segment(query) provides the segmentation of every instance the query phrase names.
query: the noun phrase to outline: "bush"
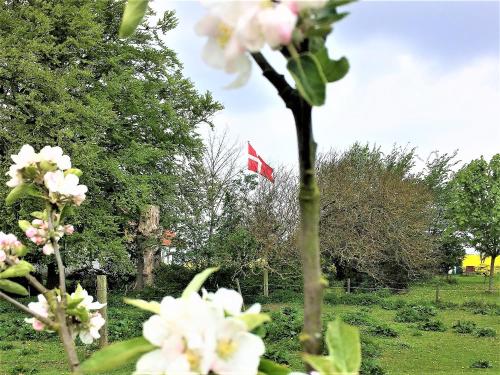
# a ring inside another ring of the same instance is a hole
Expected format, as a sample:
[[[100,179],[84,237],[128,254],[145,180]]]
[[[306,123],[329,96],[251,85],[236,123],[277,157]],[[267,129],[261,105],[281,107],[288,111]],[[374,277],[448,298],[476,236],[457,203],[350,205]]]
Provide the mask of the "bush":
[[[493,367],[490,361],[486,360],[480,360],[473,362],[470,367],[473,368],[491,368]]]
[[[406,306],[406,302],[405,301],[400,299],[392,300],[385,299],[380,302],[380,306],[384,309],[389,310],[396,310]]]
[[[473,300],[463,302],[462,306],[464,309],[473,312],[474,314],[489,315],[487,314],[496,315],[500,315],[500,306],[495,303],[487,303],[483,301]]]
[[[360,374],[361,375],[384,375],[386,374],[385,370],[381,367],[377,360],[370,358],[366,359],[365,361],[364,357],[361,365]]]
[[[398,334],[399,335],[397,331],[391,327],[387,325],[375,325],[369,329],[370,334],[377,336],[392,337],[398,337]]]
[[[434,308],[430,306],[418,305],[408,306],[402,308],[396,313],[395,320],[397,322],[410,323],[417,322],[421,322],[429,320],[429,319],[437,314]]]
[[[371,326],[375,323],[373,318],[365,312],[349,312],[342,314],[341,318],[345,322],[351,325],[360,326]]]
[[[476,331],[476,336],[479,337],[496,337],[497,334],[495,329],[488,327],[484,327],[482,328],[478,328]]]
[[[266,331],[266,340],[270,342],[274,342],[282,340],[285,338],[293,338],[296,342],[296,350],[300,350],[300,345],[298,337],[302,329],[303,319],[299,313],[298,309],[291,307],[284,307],[277,311],[271,312],[271,322],[265,325]]]
[[[430,321],[425,321],[418,324],[418,328],[421,330],[426,331],[435,331],[442,332],[446,331],[446,328],[443,322],[439,320],[428,320]]]
[[[460,321],[455,322],[452,327],[455,332],[463,334],[472,334],[474,331],[476,327],[476,323],[472,321],[462,321],[458,320]]]

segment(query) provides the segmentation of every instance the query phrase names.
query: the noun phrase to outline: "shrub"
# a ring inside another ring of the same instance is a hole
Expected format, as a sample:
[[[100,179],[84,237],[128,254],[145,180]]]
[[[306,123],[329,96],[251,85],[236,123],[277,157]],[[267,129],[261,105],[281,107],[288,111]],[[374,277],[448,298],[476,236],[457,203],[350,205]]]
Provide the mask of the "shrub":
[[[473,368],[491,368],[493,367],[490,361],[486,360],[480,360],[473,362],[470,367]]]
[[[442,310],[455,309],[459,307],[459,304],[453,302],[447,301],[438,301],[433,304],[435,307]]]
[[[421,330],[426,331],[435,331],[442,332],[446,331],[446,328],[443,322],[439,320],[427,320],[429,321],[425,321],[418,324],[418,328]]]
[[[385,370],[381,367],[377,360],[376,360],[372,358],[364,359],[363,357],[363,359],[360,370],[360,375],[384,375],[386,374]]]
[[[371,326],[375,323],[373,318],[365,312],[349,312],[342,314],[341,318],[345,322],[352,325],[359,326]]]
[[[496,315],[500,315],[500,306],[495,303],[487,303],[483,301],[473,300],[463,302],[462,306],[464,309],[473,312],[474,314],[489,315],[487,314]]]
[[[392,337],[398,337],[398,332],[390,326],[386,325],[379,324],[374,326],[369,329],[369,332],[373,335],[377,336]]]
[[[384,309],[389,310],[396,310],[406,306],[406,302],[405,301],[400,299],[392,300],[385,299],[380,302],[380,306]]]
[[[406,323],[421,322],[429,320],[429,319],[437,314],[434,308],[430,306],[418,305],[408,306],[402,308],[397,312],[395,317],[395,321],[400,322]]]
[[[464,321],[458,320],[460,321],[455,322],[452,327],[453,328],[455,332],[463,334],[472,334],[474,331],[476,327],[476,323],[472,321]]]
[[[10,375],[21,375],[19,374],[26,375],[30,375],[39,373],[39,371],[35,368],[28,367],[24,365],[20,364],[16,365],[10,370]]]
[[[324,296],[324,300],[325,304],[329,304],[334,305],[342,303],[339,301],[341,300],[339,295],[332,291],[327,291]]]
[[[298,310],[298,309],[291,307],[284,307],[277,311],[271,312],[271,322],[265,325],[266,331],[266,340],[270,342],[274,342],[288,338],[293,338],[296,342],[296,350],[300,350],[300,345],[298,337],[302,329],[303,322]]]
[[[0,343],[0,351],[8,351],[15,348],[15,347],[16,346],[11,343],[6,342],[4,343]]]
[[[479,337],[496,337],[497,334],[495,329],[488,327],[484,327],[482,328],[478,328],[476,331],[476,336]]]

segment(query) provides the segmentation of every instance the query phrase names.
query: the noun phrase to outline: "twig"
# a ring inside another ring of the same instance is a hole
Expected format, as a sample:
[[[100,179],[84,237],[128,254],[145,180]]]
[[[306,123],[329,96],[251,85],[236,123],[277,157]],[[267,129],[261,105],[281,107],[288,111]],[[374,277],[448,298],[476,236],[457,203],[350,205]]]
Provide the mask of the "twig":
[[[4,293],[0,291],[0,298],[2,298],[27,314],[32,316],[49,327],[51,328],[55,328],[56,327],[56,323],[49,319],[45,317],[44,317],[15,300]]]

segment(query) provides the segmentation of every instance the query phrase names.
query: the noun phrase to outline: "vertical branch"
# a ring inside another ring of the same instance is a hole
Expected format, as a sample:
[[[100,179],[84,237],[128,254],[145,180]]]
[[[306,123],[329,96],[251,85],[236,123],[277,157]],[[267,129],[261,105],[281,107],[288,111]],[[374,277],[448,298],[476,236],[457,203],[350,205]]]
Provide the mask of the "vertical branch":
[[[264,77],[275,87],[286,106],[292,111],[294,117],[297,136],[300,171],[300,186],[299,195],[300,217],[300,228],[299,247],[301,254],[304,282],[304,326],[302,338],[305,351],[311,354],[321,354],[322,340],[321,334],[322,330],[321,314],[324,282],[321,275],[319,241],[319,229],[320,195],[315,173],[316,145],[313,137],[312,124],[312,107],[301,97],[299,93],[288,84],[283,75],[278,74],[261,53],[255,53],[251,55],[262,70]]]
[[[304,281],[304,332],[303,339],[305,351],[309,353],[320,354],[322,346],[322,339],[321,335],[322,329],[321,315],[324,283],[321,274],[319,240],[320,193],[315,174],[316,144],[313,137],[311,115],[312,107],[299,96],[292,107],[296,127],[299,157],[300,179],[299,197],[300,215],[300,231],[299,246],[301,253]]]
[[[67,323],[66,318],[66,289],[65,270],[60,251],[58,242],[53,232],[59,223],[54,224],[54,214],[55,210],[51,204],[47,205],[48,229],[50,236],[50,241],[54,249],[59,275],[59,285],[61,297],[61,301],[56,304],[56,308],[54,312],[59,326],[58,332],[62,343],[67,355],[71,370],[73,374],[80,374],[80,364],[75,345],[70,328]]]

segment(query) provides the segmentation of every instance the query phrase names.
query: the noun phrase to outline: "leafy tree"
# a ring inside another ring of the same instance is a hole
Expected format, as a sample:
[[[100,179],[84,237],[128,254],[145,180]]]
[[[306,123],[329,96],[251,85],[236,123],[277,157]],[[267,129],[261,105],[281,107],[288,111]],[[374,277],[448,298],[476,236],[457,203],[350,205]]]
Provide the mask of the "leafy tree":
[[[467,243],[473,246],[484,256],[491,257],[490,266],[489,290],[493,291],[495,261],[500,252],[500,154],[496,154],[491,159],[489,163],[482,158],[471,161],[458,172],[452,182],[452,197],[450,206],[457,228],[465,233]]]
[[[173,220],[171,207],[176,205],[175,185],[180,181],[177,171],[182,160],[193,160],[201,156],[202,143],[196,131],[197,124],[210,121],[211,115],[220,108],[209,93],[200,95],[189,80],[182,76],[182,66],[175,54],[162,41],[161,36],[177,25],[173,12],[166,12],[156,26],[142,27],[131,39],[124,41],[117,38],[124,3],[108,0],[52,0],[48,1],[4,1],[0,11],[0,152],[2,156],[0,169],[6,172],[9,164],[8,155],[17,152],[22,144],[29,143],[39,150],[44,144],[59,145],[72,157],[74,164],[86,171],[81,181],[89,187],[88,203],[73,218],[78,233],[64,244],[67,264],[74,270],[92,269],[92,260],[97,259],[104,270],[117,276],[132,273],[135,247],[134,230],[142,209],[149,204],[160,205],[162,224],[167,227]],[[0,214],[5,218],[3,230],[14,230],[7,224],[15,222],[14,211],[1,205]],[[0,202],[6,195],[5,178],[0,174]],[[130,243],[125,245],[124,233],[130,233]]]

